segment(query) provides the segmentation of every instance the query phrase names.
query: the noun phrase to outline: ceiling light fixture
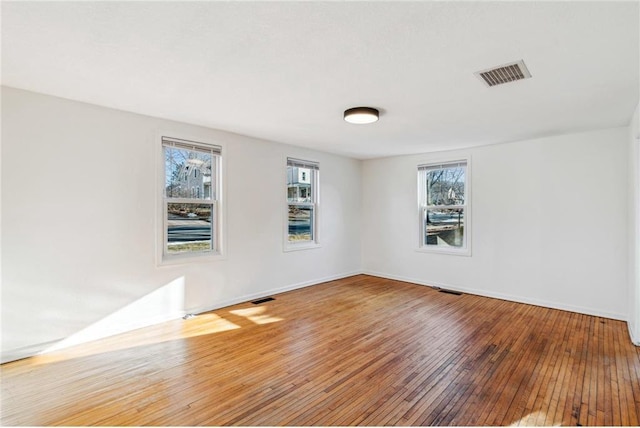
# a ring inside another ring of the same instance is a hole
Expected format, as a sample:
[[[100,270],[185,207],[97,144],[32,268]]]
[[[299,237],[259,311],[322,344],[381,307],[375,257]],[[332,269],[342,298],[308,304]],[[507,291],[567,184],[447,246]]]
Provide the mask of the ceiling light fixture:
[[[377,109],[369,107],[356,107],[345,110],[344,115],[344,120],[350,123],[357,124],[365,124],[372,123],[377,121],[379,117],[379,112]]]

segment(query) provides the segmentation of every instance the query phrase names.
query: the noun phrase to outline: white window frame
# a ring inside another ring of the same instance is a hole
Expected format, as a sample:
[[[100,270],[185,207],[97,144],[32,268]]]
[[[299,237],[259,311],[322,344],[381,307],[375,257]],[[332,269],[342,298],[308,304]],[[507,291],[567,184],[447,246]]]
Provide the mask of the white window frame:
[[[471,256],[471,224],[472,215],[471,202],[472,198],[471,185],[471,157],[467,155],[463,156],[447,157],[434,157],[419,163],[417,166],[418,198],[418,221],[419,227],[418,246],[417,251],[431,253],[446,254],[464,256]],[[464,204],[460,205],[427,205],[426,172],[425,168],[450,167],[464,163],[466,169],[465,173],[464,192],[465,193]],[[464,217],[464,232],[463,239],[464,245],[461,247],[449,247],[430,245],[426,245],[424,241],[426,233],[426,215],[428,209],[439,209],[463,209]]]
[[[168,132],[163,132],[157,134],[159,167],[158,180],[158,221],[156,247],[157,262],[159,266],[224,259],[224,237],[223,233],[224,225],[223,192],[223,165],[222,146],[203,141],[203,139],[182,136],[176,137],[176,133]],[[213,185],[210,199],[184,198],[167,198],[166,193],[165,146],[173,146],[189,149],[189,147],[207,150],[212,152],[213,171],[214,177],[212,177]],[[168,203],[190,203],[202,205],[211,205],[212,224],[212,250],[196,251],[173,254],[167,252],[168,238]]]
[[[284,218],[284,224],[283,249],[285,252],[301,250],[320,248],[319,232],[320,204],[320,166],[319,162],[290,157],[286,157],[285,167]],[[313,240],[307,241],[289,241],[289,205],[305,206],[313,208],[313,222],[311,226],[313,235]],[[311,169],[311,175],[310,179],[311,189],[311,202],[290,202],[288,199],[288,179],[287,174],[289,166],[296,166]]]

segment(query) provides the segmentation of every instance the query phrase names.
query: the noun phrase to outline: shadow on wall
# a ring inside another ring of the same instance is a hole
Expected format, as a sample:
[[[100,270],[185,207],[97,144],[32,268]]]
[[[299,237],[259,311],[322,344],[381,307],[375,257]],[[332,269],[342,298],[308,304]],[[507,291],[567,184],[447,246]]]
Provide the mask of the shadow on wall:
[[[50,346],[39,354],[48,353],[72,346],[155,324],[184,316],[185,312],[184,306],[185,298],[185,277],[181,276],[163,286],[79,331]]]

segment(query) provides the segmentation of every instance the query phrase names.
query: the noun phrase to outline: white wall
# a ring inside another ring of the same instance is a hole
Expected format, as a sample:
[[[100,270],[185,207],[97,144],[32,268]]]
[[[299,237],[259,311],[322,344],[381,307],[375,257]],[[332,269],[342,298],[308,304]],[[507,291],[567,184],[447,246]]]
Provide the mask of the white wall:
[[[628,277],[629,287],[629,310],[628,323],[631,336],[635,344],[640,345],[640,223],[640,103],[636,108],[631,120],[629,128],[629,167],[628,188],[629,212],[628,219],[629,241]]]
[[[474,293],[628,320],[632,333],[640,331],[639,277],[637,256],[640,243],[628,238],[638,212],[638,188],[630,190],[629,181],[637,183],[637,160],[628,163],[630,139],[638,135],[638,110],[630,127],[575,134],[483,147],[450,154],[471,154],[473,197],[472,257],[417,253],[416,165],[433,157],[420,155],[360,161],[190,125],[118,111],[9,88],[2,88],[1,220],[2,314],[2,359],[7,360],[81,342],[173,318],[360,272],[457,289]],[[156,265],[157,205],[157,134],[159,129],[223,145],[225,159],[226,255],[224,260],[160,267]],[[321,248],[283,253],[285,156],[321,162]],[[626,204],[635,191],[635,206]]]
[[[357,273],[360,269],[361,161],[185,124],[143,116],[9,88],[2,88],[2,356],[4,361],[173,318],[285,290]],[[225,159],[226,207],[226,258],[222,260],[161,267],[156,265],[157,199],[157,134],[160,130],[172,131],[174,137],[187,136],[222,145]],[[285,158],[289,156],[321,162],[321,248],[283,253],[285,182]]]
[[[472,166],[472,257],[417,252],[418,226],[416,166],[430,159],[429,155],[405,156],[364,161],[363,167],[363,265],[365,273],[455,289],[483,295],[626,320],[628,312],[627,261],[627,127],[488,146],[450,153],[451,155],[470,154]]]

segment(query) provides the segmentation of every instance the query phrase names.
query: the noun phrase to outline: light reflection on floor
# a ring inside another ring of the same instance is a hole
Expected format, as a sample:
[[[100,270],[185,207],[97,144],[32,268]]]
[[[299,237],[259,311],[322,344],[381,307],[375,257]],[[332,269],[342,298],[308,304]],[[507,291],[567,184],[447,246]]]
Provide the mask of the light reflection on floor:
[[[282,318],[272,316],[266,312],[267,307],[261,306],[255,307],[228,311],[232,314],[244,317],[254,323],[259,325],[282,321]]]
[[[37,365],[50,363],[127,349],[142,346],[156,344],[223,332],[242,328],[241,326],[228,320],[223,316],[213,312],[208,312],[191,318],[174,320],[157,325],[82,344],[65,349],[39,355],[22,361],[22,363]],[[261,325],[282,321],[284,319],[270,314],[265,306],[257,306],[248,308],[231,310],[227,313],[237,316],[242,317],[254,324]],[[217,312],[224,312],[222,309]]]
[[[545,419],[547,419],[547,414],[542,411],[536,411],[530,413],[518,420],[510,424],[509,426],[540,426],[544,425],[551,426],[559,426],[562,424],[554,421],[548,421],[545,424]]]

